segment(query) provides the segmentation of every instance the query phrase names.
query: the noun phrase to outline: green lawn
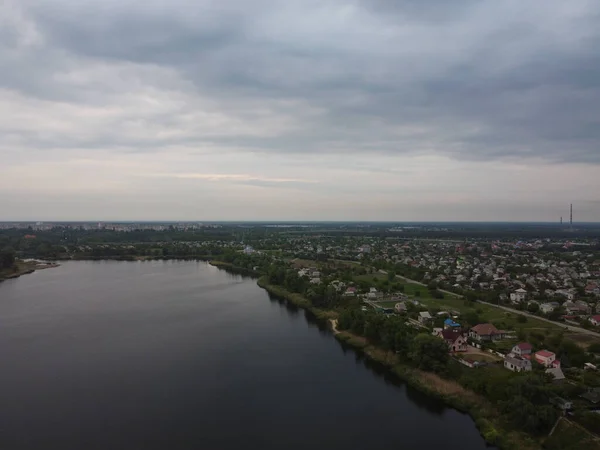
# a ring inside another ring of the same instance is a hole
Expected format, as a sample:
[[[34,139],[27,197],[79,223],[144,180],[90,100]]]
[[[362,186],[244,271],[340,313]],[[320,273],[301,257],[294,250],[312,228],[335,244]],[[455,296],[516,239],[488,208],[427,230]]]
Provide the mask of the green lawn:
[[[537,329],[544,330],[548,329],[557,330],[561,328],[558,324],[553,324],[528,317],[526,322],[519,322],[519,315],[505,311],[501,309],[482,304],[469,304],[466,300],[447,295],[442,299],[436,299],[429,297],[421,297],[420,302],[427,306],[434,307],[444,310],[450,309],[458,311],[463,315],[472,312],[478,312],[480,319],[484,322],[492,322],[503,323],[506,329]]]
[[[555,430],[552,436],[547,439],[544,445],[544,447],[550,450],[600,450],[600,442],[596,440],[594,436],[576,424],[563,418]]]
[[[464,354],[463,357],[468,360],[475,361],[494,363],[501,360],[502,359],[498,357],[491,354]]]
[[[379,273],[374,273],[372,274],[358,275],[354,277],[355,282],[364,281],[374,284],[377,284],[378,281],[383,280],[387,280],[388,278],[389,277],[385,274]]]
[[[404,282],[402,284],[404,288],[404,293],[427,307],[435,308],[447,311],[451,310],[460,312],[461,315],[472,313],[477,313],[481,323],[489,322],[493,323],[500,329],[504,329],[510,331],[521,329],[525,331],[540,331],[545,332],[548,330],[557,331],[563,328],[558,324],[553,324],[532,318],[528,318],[525,322],[518,321],[521,316],[489,305],[468,303],[465,299],[448,294],[444,294],[444,299],[433,298],[430,293],[427,287],[416,283]],[[365,281],[372,285],[376,285],[383,280],[387,280],[387,274],[375,273],[374,274],[362,275],[354,277],[356,281]],[[383,307],[393,307],[396,302],[383,302],[378,304]],[[395,283],[400,280],[394,280]]]

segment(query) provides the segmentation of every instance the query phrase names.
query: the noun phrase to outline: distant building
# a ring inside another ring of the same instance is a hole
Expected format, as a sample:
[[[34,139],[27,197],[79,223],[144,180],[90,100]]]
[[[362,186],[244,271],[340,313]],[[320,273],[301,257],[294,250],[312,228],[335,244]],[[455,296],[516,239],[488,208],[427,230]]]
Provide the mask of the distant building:
[[[477,325],[470,330],[469,335],[472,338],[479,341],[494,341],[503,339],[507,333],[503,331],[497,329],[494,325],[488,323],[486,324],[481,324]]]
[[[407,305],[403,302],[398,302],[400,303],[396,303],[394,308],[395,312],[399,313],[403,313],[407,312]]]
[[[534,359],[540,364],[546,367],[560,367],[560,361],[556,359],[556,355],[554,353],[547,350],[540,350],[533,355]]]
[[[444,327],[445,329],[460,328],[461,326],[461,325],[450,318],[449,318],[444,321]]]
[[[432,317],[428,311],[424,311],[426,312],[420,312],[419,315],[419,322],[423,324],[430,322],[432,319]]]
[[[443,329],[438,335],[447,343],[450,352],[466,352],[468,347],[466,339],[461,329]]]
[[[562,381],[566,378],[560,367],[552,367],[547,369],[546,369],[545,373],[553,376],[553,381],[558,382]]]
[[[528,292],[521,288],[519,289],[518,289],[514,292],[510,294],[510,299],[512,303],[520,303],[526,300],[527,293]]]
[[[595,326],[596,326],[600,325],[600,315],[594,315],[589,318],[590,323],[591,323]]]
[[[504,362],[504,367],[514,372],[531,371],[532,367],[531,362],[527,359],[517,355],[510,354],[505,357]]]
[[[511,353],[517,356],[530,355],[532,351],[532,345],[528,343],[524,342],[516,345],[512,348]]]
[[[548,314],[552,312],[556,309],[560,307],[560,304],[557,302],[549,302],[547,303],[542,303],[540,306],[540,311],[545,314]]]

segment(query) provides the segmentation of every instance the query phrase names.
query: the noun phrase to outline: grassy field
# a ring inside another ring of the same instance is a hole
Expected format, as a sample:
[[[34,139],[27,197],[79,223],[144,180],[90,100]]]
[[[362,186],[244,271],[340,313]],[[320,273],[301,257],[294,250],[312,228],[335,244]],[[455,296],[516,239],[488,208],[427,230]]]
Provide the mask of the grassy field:
[[[565,419],[561,419],[552,436],[548,438],[544,444],[544,448],[551,450],[600,450],[600,442],[591,434],[581,427],[574,423]]]
[[[352,261],[330,259],[326,261],[320,261],[305,259],[301,259],[297,258],[288,260],[294,268],[298,269],[312,267],[319,267],[326,266],[331,267],[344,268],[360,266],[360,262]]]
[[[482,353],[474,354],[469,353],[463,355],[465,359],[473,361],[476,361],[492,363],[498,362],[502,359],[498,357],[491,354],[480,354]]]
[[[463,315],[475,312],[483,322],[490,322],[499,324],[507,330],[513,330],[521,328],[525,330],[530,329],[543,330],[561,330],[560,325],[554,324],[531,318],[527,318],[526,322],[521,322],[518,314],[511,313],[488,305],[480,304],[472,304],[463,299],[458,298],[445,294],[443,299],[436,299],[429,296],[422,296],[418,300],[427,307],[434,307],[443,310],[454,310],[458,311]],[[405,285],[405,292],[408,292],[408,285]]]
[[[519,315],[483,304],[473,304],[461,298],[447,294],[442,299],[434,298],[427,287],[412,283],[403,283],[404,293],[429,308],[434,308],[443,311],[457,311],[463,316],[470,313],[476,313],[482,322],[486,322],[495,323],[498,328],[509,330],[515,330],[519,329],[545,332],[546,330],[557,331],[563,328],[558,324],[554,324],[531,318],[527,318],[526,322],[522,322]],[[363,275],[354,278],[358,281],[365,281],[376,285],[378,281],[387,279],[387,274],[376,273],[375,274]],[[393,307],[396,302],[388,301],[377,303],[383,307]]]
[[[378,273],[374,273],[372,274],[358,275],[353,278],[357,282],[363,281],[366,282],[373,284],[378,284],[379,281],[386,280],[389,278],[386,274]]]

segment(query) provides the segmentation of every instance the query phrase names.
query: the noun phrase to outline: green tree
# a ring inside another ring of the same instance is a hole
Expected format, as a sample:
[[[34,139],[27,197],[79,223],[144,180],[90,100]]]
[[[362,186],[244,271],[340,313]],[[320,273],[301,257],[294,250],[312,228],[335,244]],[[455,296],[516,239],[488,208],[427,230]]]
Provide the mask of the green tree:
[[[434,336],[427,334],[418,334],[413,340],[410,349],[410,357],[413,361],[420,369],[440,373],[446,370],[449,358],[448,346],[444,341]]]
[[[10,247],[7,247],[0,251],[0,270],[10,268],[14,265],[16,260],[15,257],[15,253],[14,249]]]

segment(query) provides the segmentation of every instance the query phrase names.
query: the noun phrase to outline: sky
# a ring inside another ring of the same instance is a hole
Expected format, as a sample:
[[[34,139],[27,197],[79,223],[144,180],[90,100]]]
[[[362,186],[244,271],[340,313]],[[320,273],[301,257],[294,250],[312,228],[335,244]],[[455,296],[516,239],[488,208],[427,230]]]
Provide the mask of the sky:
[[[218,0],[1,0],[0,5],[0,220],[192,220],[551,221],[568,220],[570,202],[574,204],[575,221],[600,221],[600,1],[594,0]]]

